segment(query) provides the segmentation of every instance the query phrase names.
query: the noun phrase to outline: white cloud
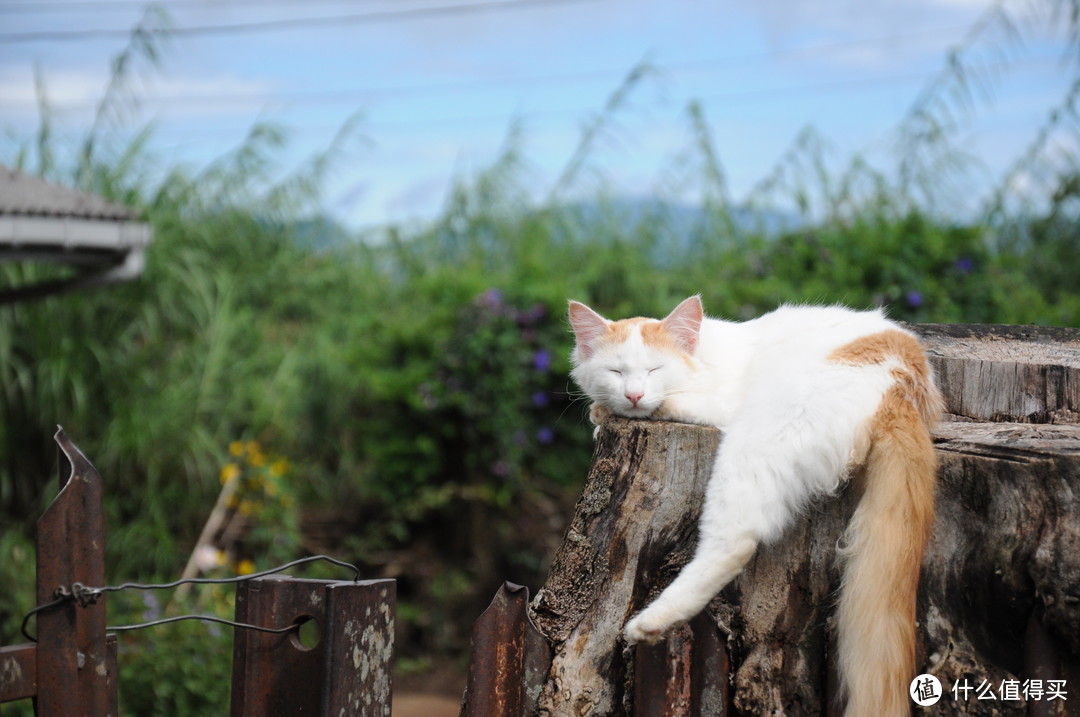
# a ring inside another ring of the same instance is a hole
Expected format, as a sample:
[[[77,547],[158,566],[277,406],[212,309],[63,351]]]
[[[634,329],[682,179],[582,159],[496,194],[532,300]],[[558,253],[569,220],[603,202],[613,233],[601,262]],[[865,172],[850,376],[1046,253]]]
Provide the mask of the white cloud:
[[[162,75],[147,83],[145,103],[149,107],[159,106],[171,116],[187,116],[192,115],[217,116],[241,113],[247,115],[274,102],[274,83],[264,78],[252,79],[223,74],[209,77],[174,76]],[[163,99],[168,102],[164,105],[160,105]]]
[[[743,11],[760,19],[766,36],[773,47],[784,48],[794,45],[822,45],[822,51],[814,53],[824,62],[835,67],[894,68],[918,58],[940,56],[944,48],[958,41],[965,31],[989,5],[989,0],[879,0],[869,3],[859,0],[840,0],[825,6],[813,0],[774,0],[773,2],[745,4]]]
[[[44,72],[42,78],[46,97],[49,104],[56,107],[66,107],[90,104],[100,93],[105,84],[106,77],[102,74],[87,70],[64,70],[59,72]],[[27,113],[37,114],[37,94],[33,70],[29,65],[0,67],[0,108],[6,115]]]
[[[217,117],[239,113],[249,115],[273,102],[273,83],[264,79],[252,80],[226,74],[206,77],[161,74],[145,78],[132,78],[128,91],[144,112],[188,117],[192,116]],[[71,119],[88,117],[102,97],[107,87],[109,78],[105,72],[88,69],[65,68],[43,73],[43,84],[48,104],[59,114]],[[37,93],[32,69],[28,66],[0,66],[0,112],[8,119],[18,122],[37,115]]]

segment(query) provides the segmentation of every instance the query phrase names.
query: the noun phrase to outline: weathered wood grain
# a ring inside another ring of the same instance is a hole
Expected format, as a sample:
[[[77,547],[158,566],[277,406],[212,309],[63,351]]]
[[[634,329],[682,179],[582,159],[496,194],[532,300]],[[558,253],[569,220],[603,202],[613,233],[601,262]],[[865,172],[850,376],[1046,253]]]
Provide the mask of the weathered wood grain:
[[[1037,423],[1075,423],[1080,421],[1080,329],[1036,327],[950,325],[912,325],[926,347],[950,413],[960,417],[980,421],[1007,421]]]
[[[998,688],[1004,680],[1063,679],[1072,686],[1071,702],[943,700],[932,714],[1080,714],[1080,556],[1080,426],[945,423],[935,432],[940,466],[937,524],[924,563],[919,612],[925,651],[924,671],[933,673],[948,687],[965,680],[975,688],[985,680]]]
[[[555,657],[539,701],[539,715],[591,715],[622,714],[629,671],[620,636],[624,622],[689,559],[694,543],[697,516],[719,437],[719,431],[684,424],[612,420],[603,428],[596,445],[592,466],[568,532],[554,560],[548,579],[532,603],[532,617],[539,630],[555,645]]]

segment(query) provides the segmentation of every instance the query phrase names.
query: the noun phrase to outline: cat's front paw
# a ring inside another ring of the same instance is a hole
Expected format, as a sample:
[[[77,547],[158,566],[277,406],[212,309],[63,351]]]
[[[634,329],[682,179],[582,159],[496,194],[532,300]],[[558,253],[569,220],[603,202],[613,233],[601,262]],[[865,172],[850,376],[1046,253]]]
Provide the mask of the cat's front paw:
[[[666,632],[674,626],[674,622],[668,619],[663,609],[655,605],[646,609],[630,620],[624,628],[624,637],[628,643],[633,644],[640,642],[654,644],[663,639]]]
[[[589,419],[592,424],[599,427],[606,419],[612,415],[610,410],[606,407],[596,403],[591,406],[589,413]]]

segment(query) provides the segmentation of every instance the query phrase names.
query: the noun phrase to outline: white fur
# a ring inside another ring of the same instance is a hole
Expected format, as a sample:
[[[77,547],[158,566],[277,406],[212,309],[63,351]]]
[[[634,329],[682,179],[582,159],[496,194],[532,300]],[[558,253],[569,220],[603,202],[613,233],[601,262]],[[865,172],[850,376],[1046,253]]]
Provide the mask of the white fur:
[[[650,346],[642,339],[643,323],[631,324],[627,341],[603,342],[601,329],[612,324],[579,303],[571,306],[571,320],[578,338],[572,377],[592,400],[614,414],[637,418],[650,416],[716,426],[725,432],[708,487],[701,519],[699,543],[694,558],[652,604],[628,622],[624,633],[629,641],[656,641],[668,629],[695,616],[745,565],[760,542],[774,540],[812,497],[833,492],[840,486],[850,465],[866,453],[866,429],[886,390],[895,383],[892,363],[856,366],[827,360],[831,352],[863,337],[899,328],[879,311],[859,312],[839,307],[784,306],[755,320],[739,323],[706,318],[701,322],[696,348],[690,360]],[[667,320],[677,321],[686,301]],[[641,394],[636,406],[627,398]]]

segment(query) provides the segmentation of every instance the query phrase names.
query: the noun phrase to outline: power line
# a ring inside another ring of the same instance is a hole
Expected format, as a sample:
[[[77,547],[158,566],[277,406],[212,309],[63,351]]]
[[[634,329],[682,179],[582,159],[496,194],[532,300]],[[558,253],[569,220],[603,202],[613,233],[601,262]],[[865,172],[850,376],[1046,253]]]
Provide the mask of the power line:
[[[934,70],[909,72],[777,87],[741,90],[707,95],[697,98],[704,106],[742,105],[779,100],[798,95],[821,95],[842,94],[881,87],[924,81],[935,75]],[[498,122],[507,123],[515,117],[537,120],[564,117],[578,117],[596,109],[592,107],[545,109],[516,114],[510,112],[478,114],[438,118],[427,117],[410,120],[374,121],[363,129],[367,134],[377,136],[382,132],[398,130],[425,130],[433,127],[468,126]],[[231,128],[220,126],[193,128],[173,128],[185,135],[236,135],[249,133],[251,126]],[[289,124],[284,121],[280,125],[287,131],[297,135],[333,133],[340,125]],[[1049,56],[1014,62],[1013,66],[1035,65],[1046,62],[1056,62],[1057,57]],[[668,100],[656,100],[635,104],[639,107],[658,107],[667,104]],[[81,134],[73,132],[71,136],[80,138]],[[60,133],[53,136],[64,136]]]
[[[508,86],[517,87],[617,77],[626,74],[626,67],[467,81],[328,90],[304,90],[278,91],[269,96],[264,92],[194,93],[142,97],[140,101],[162,105],[218,102],[231,103],[257,101],[261,103],[278,102],[328,103],[436,92],[455,92],[491,89]],[[860,39],[791,47],[724,57],[682,61],[655,66],[660,72],[669,72],[736,65],[766,59],[776,59],[788,56],[832,51],[891,42],[911,37],[956,33],[956,26],[897,33],[866,39]],[[37,107],[37,100],[23,102],[0,102],[0,108]],[[53,105],[52,109],[62,111],[85,110],[95,105],[91,103],[78,105]]]
[[[92,0],[87,2],[7,2],[0,4],[0,13],[41,13],[62,12],[66,13],[84,11],[88,12],[114,9],[119,10],[142,10],[149,4],[144,0]],[[186,2],[182,1],[160,1],[155,4],[167,10],[208,9],[221,9],[223,5],[217,0],[191,0]],[[296,0],[228,0],[227,7],[231,8],[239,6],[259,7],[282,6],[296,6]],[[339,5],[373,1],[371,0],[305,0],[305,6],[326,4]]]
[[[203,25],[168,28],[148,28],[141,31],[145,34],[171,36],[222,35],[246,34],[269,31],[284,31],[343,24],[387,22],[432,17],[446,17],[493,10],[515,10],[533,7],[579,3],[588,0],[521,0],[507,1],[493,0],[488,2],[414,8],[407,10],[381,11],[325,17],[309,17],[260,21],[218,25]],[[133,31],[127,29],[87,29],[4,33],[0,34],[0,42],[16,43],[35,42],[68,42],[101,39],[128,38]]]

